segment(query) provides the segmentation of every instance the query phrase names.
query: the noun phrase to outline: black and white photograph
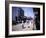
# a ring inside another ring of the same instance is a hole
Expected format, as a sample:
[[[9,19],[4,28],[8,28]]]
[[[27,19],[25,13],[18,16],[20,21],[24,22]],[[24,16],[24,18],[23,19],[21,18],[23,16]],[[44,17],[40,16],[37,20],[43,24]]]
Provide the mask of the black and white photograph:
[[[28,36],[33,36],[33,35],[44,35],[44,3],[35,3],[35,2],[11,2],[11,3],[7,3],[8,5],[7,6],[8,8],[7,9],[9,10],[7,11],[7,15],[6,15],[7,17],[6,17],[7,23],[6,24],[7,26],[6,27],[8,27],[6,28],[6,31],[9,31],[7,32],[8,36],[17,36],[18,35],[18,36],[27,36],[28,35]],[[7,15],[8,15],[8,16]],[[7,18],[8,17],[8,18]],[[8,25],[7,24],[8,24]]]

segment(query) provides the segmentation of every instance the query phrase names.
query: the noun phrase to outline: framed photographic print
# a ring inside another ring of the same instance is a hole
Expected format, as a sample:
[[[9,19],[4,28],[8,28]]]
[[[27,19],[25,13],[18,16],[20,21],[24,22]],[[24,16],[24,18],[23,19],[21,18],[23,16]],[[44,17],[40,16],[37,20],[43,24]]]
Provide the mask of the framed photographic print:
[[[18,1],[6,1],[5,4],[5,13],[6,11],[5,16],[6,20],[5,18],[5,25],[6,23],[5,27],[6,25],[5,31],[6,35],[5,33],[6,37],[14,37],[18,36],[16,37],[21,36],[31,36],[44,35],[45,33],[45,3],[35,2],[26,2],[22,1],[24,2],[20,1],[22,2]]]

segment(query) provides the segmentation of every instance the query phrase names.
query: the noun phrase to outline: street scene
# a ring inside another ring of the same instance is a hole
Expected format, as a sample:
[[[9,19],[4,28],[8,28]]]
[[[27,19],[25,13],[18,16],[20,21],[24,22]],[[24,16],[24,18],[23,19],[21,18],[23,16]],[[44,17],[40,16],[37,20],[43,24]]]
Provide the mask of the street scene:
[[[38,13],[39,9],[40,8],[35,8],[23,7],[12,7],[12,31],[28,31],[35,30],[39,30],[40,28],[40,19],[39,21],[40,17]]]

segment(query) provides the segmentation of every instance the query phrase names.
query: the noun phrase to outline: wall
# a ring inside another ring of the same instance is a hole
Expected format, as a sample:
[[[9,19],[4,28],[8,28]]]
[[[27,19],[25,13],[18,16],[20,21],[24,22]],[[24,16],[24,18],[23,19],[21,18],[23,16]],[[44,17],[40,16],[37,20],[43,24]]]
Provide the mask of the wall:
[[[0,0],[0,38],[5,38],[5,0]],[[46,38],[46,33],[45,33],[45,36],[14,37],[14,38]],[[28,1],[31,2],[31,1],[34,1],[34,2],[46,2],[46,0],[27,0]],[[24,0],[21,0],[21,1],[24,1]],[[46,7],[46,4],[45,4],[45,7]],[[45,13],[45,16],[46,16],[46,13]],[[45,24],[46,25],[46,23]],[[14,1],[15,1],[15,0]],[[20,1],[20,0],[19,0]],[[26,1],[26,0],[25,0]],[[46,9],[46,8],[45,8]],[[46,12],[46,11],[45,11]],[[46,19],[46,18],[45,18]],[[45,21],[46,21],[46,20]],[[46,27],[46,26],[45,27]],[[46,28],[45,28],[46,29]]]

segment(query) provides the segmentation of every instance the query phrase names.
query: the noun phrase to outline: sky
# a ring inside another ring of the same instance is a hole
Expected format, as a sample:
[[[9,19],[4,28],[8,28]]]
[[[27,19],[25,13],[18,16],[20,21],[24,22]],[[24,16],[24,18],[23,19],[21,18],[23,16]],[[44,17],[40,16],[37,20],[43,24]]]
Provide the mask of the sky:
[[[24,16],[30,17],[30,15],[33,19],[34,17],[34,15],[33,8],[29,7],[21,7],[24,11]],[[18,7],[13,7],[12,10],[12,17],[14,21],[15,19],[16,14],[17,15],[16,13],[18,12],[17,9],[18,11]]]
[[[34,18],[33,8],[28,7],[24,7],[22,8],[24,11],[24,15],[28,17],[30,17],[30,16]]]

